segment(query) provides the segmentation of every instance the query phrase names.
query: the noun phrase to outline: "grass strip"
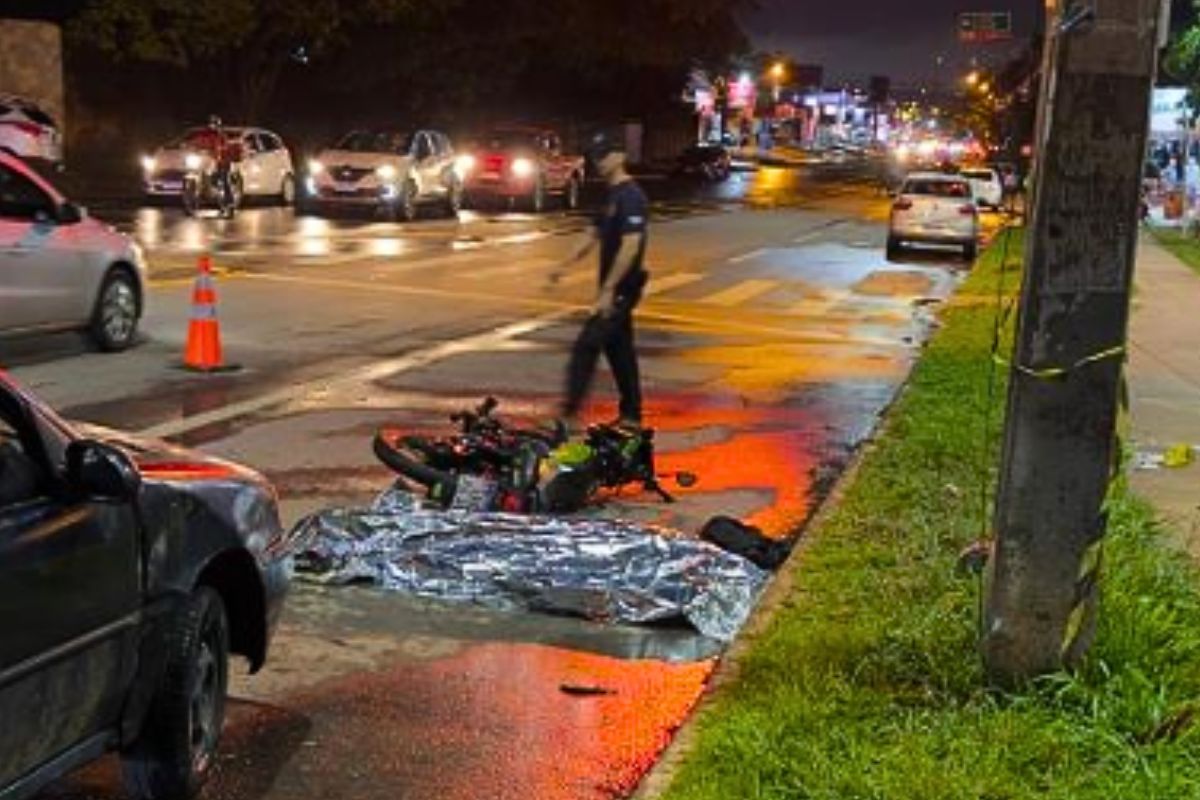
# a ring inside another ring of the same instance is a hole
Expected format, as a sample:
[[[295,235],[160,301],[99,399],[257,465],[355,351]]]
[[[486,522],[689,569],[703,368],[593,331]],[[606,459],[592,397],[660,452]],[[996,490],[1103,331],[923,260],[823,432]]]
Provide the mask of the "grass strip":
[[[943,322],[843,496],[801,552],[795,589],[745,654],[734,677],[700,711],[692,747],[679,762],[665,800],[746,800],[750,798],[933,800],[1047,798],[1112,800],[1200,798],[1200,728],[1191,723],[1200,710],[1200,609],[1195,572],[1183,556],[1171,550],[1149,507],[1118,485],[1112,493],[1101,623],[1097,643],[1080,673],[1046,679],[1018,694],[987,692],[976,648],[979,579],[956,572],[957,554],[984,530],[983,484],[993,486],[1006,387],[1000,374],[988,390],[997,301],[1011,301],[1019,282],[1016,266],[1001,270],[1001,255],[1020,259],[1020,232],[1005,251],[1003,234],[981,260],[942,316]]]
[[[1200,238],[1188,234],[1179,228],[1152,226],[1150,229],[1157,242],[1182,261],[1195,272],[1200,273]]]

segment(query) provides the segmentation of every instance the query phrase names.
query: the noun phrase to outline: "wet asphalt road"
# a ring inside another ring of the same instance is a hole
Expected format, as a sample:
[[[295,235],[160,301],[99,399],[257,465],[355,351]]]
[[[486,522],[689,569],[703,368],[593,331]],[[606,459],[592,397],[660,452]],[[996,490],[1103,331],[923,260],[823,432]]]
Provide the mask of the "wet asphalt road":
[[[494,393],[511,413],[539,418],[553,413],[569,344],[591,297],[594,265],[588,264],[552,286],[546,276],[587,222],[581,215],[472,214],[403,226],[368,219],[328,221],[268,208],[246,211],[236,221],[186,220],[170,209],[113,210],[113,222],[137,235],[150,250],[155,276],[141,345],[122,356],[95,355],[73,335],[0,344],[0,362],[70,416],[175,439],[251,464],[276,481],[289,524],[317,507],[368,502],[390,479],[369,452],[370,434],[383,421],[436,430],[450,411]],[[235,681],[221,767],[205,798],[603,798],[627,795],[698,700],[721,648],[685,629],[608,626],[558,618],[494,613],[409,600],[364,589],[300,587],[294,592],[270,662],[261,675]],[[659,430],[661,471],[691,470],[700,478],[673,506],[628,493],[591,512],[664,523],[691,534],[713,513],[733,514],[777,536],[795,535],[902,382],[928,332],[930,307],[951,291],[963,267],[952,254],[928,254],[890,265],[883,257],[887,200],[846,168],[840,173],[765,168],[710,191],[646,182],[657,204],[649,254],[653,285],[637,317],[649,424]],[[187,272],[200,252],[211,252],[219,269],[220,320],[228,359],[241,369],[212,377],[179,371],[189,305]],[[46,798],[120,797],[115,762],[112,758],[56,784]],[[601,373],[589,417],[614,416],[614,390]]]

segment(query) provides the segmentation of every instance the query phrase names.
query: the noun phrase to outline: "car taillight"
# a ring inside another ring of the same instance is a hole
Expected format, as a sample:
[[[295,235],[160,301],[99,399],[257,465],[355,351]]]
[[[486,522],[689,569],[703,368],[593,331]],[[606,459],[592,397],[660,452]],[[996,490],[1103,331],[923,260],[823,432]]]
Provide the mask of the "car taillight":
[[[910,210],[913,206],[912,200],[902,198],[895,201],[892,208],[897,211],[905,211]]]
[[[964,204],[959,207],[959,213],[965,215],[969,215],[973,216],[977,214],[977,207],[973,204]]]

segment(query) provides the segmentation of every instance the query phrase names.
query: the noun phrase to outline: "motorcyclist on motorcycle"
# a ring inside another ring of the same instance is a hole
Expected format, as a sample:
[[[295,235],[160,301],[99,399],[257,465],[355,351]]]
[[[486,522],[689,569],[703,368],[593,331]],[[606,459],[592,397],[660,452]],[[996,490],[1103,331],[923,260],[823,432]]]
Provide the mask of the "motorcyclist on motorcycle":
[[[220,206],[231,217],[236,209],[236,200],[233,182],[233,165],[240,157],[236,144],[229,139],[220,116],[212,115],[208,121],[207,127],[194,137],[193,144],[211,159],[212,167],[211,179],[213,185],[220,193]]]

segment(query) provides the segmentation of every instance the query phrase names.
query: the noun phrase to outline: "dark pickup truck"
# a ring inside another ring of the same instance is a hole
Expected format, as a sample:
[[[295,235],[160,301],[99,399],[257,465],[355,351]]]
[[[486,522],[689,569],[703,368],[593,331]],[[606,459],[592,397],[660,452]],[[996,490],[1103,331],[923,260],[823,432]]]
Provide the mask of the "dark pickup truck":
[[[30,797],[49,781],[112,750],[121,753],[126,789],[134,798],[186,798],[196,793],[212,768],[223,720],[230,652],[245,656],[252,672],[262,667],[287,586],[290,561],[281,551],[282,531],[274,489],[259,475],[241,467],[158,442],[144,442],[104,429],[69,425],[0,370],[0,800]]]
[[[548,196],[559,196],[565,209],[576,209],[584,177],[584,157],[564,154],[560,138],[554,131],[538,128],[512,127],[494,129],[461,150],[457,160],[457,168],[463,180],[466,203],[478,205],[490,200],[501,200],[534,212],[541,212],[546,208]]]

